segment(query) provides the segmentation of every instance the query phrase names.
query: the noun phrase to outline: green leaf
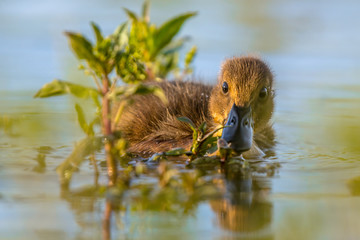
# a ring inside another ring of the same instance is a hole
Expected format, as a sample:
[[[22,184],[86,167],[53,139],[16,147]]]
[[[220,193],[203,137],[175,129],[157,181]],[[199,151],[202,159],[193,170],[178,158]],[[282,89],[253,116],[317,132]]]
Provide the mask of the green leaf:
[[[128,32],[128,22],[126,22],[121,25],[114,31],[113,36],[115,39],[115,43],[116,43],[118,47],[117,51],[121,50],[124,46],[128,44],[129,39]]]
[[[230,126],[222,126],[218,128],[217,128],[210,132],[205,135],[201,141],[204,141],[208,138],[212,137],[215,133],[224,128],[229,127]]]
[[[150,157],[148,158],[148,162],[158,161],[163,160],[165,159],[166,161],[166,157],[164,153],[156,153],[154,154]]]
[[[213,136],[216,132],[224,128],[223,126],[218,128],[217,128],[210,132],[205,135],[198,143],[198,153],[201,157],[201,155],[205,155],[207,153],[212,153],[216,151],[217,149],[217,140],[218,138]]]
[[[80,126],[86,134],[87,132],[88,126],[85,119],[84,113],[80,105],[76,104],[75,107],[75,109],[77,113],[78,121]]]
[[[124,156],[126,153],[126,151],[128,147],[128,143],[125,139],[121,138],[117,140],[115,146],[114,146],[117,151],[118,155],[120,156]]]
[[[134,21],[138,21],[138,18],[136,14],[132,11],[126,8],[123,8],[126,13],[130,19]]]
[[[112,94],[111,93],[109,97],[114,98],[116,98],[116,96],[120,96],[129,97],[136,95],[141,95],[152,94],[158,97],[162,102],[166,104],[167,103],[167,99],[162,89],[163,88],[157,87],[159,86],[141,84],[137,84],[135,85],[129,85],[116,88]]]
[[[196,131],[197,132],[196,126],[195,125],[192,120],[187,117],[182,116],[184,117],[179,117],[177,118],[178,120],[186,123],[189,124],[189,125],[194,132]]]
[[[165,151],[165,156],[179,156],[183,155],[188,151],[183,148],[174,148],[176,149],[172,149],[166,152]]]
[[[165,47],[163,48],[162,53],[164,55],[172,54],[179,51],[183,46],[186,41],[189,41],[190,38],[188,37],[185,37],[178,39],[171,42]]]
[[[101,33],[100,29],[97,24],[96,24],[93,22],[91,22],[91,25],[93,29],[96,39],[97,45],[98,45],[103,41],[103,37]]]
[[[86,157],[100,150],[103,146],[103,138],[101,137],[87,137],[76,144],[76,145],[69,157],[64,160],[57,168],[56,170],[59,175],[61,184],[64,186],[68,185],[71,179],[73,172],[77,170]]]
[[[95,117],[91,123],[89,125],[89,131],[90,131],[88,135],[91,136],[95,135],[93,128],[94,125],[96,124],[100,125],[101,123],[99,116],[98,116],[96,117]]]
[[[166,22],[155,32],[154,37],[154,48],[152,52],[151,57],[154,58],[166,45],[170,43],[174,36],[178,33],[185,21],[191,17],[195,16],[196,14],[195,12],[191,12],[176,17]]]
[[[129,84],[134,84],[139,83],[145,79],[146,77],[145,65],[144,64],[139,58],[139,56],[135,53],[122,52],[117,60],[116,67],[116,73],[121,77],[123,82]]]
[[[100,103],[99,98],[98,98],[100,94],[90,94],[91,97],[95,105],[98,109],[99,112],[102,107]]]
[[[201,143],[199,148],[199,152],[198,152],[201,156],[206,154],[207,153],[211,154],[217,150],[217,137],[208,137]]]
[[[163,91],[160,87],[155,87],[155,86],[151,89],[150,90],[151,94],[152,94],[158,97],[163,103],[167,104],[168,102],[166,96]]]
[[[65,32],[65,34],[69,39],[70,46],[72,49],[74,53],[79,60],[86,60],[89,65],[90,68],[99,76],[104,73],[105,67],[104,67],[102,62],[98,59],[93,50],[93,47],[90,41],[88,40],[80,34],[78,33]]]
[[[149,0],[145,0],[143,4],[142,12],[142,16],[144,20],[144,21],[148,23],[150,20],[149,9],[150,11],[150,2]]]
[[[154,67],[158,70],[157,71],[156,75],[160,78],[166,79],[166,77],[171,71],[176,77],[179,70],[178,64],[179,56],[178,52],[174,52],[173,54],[163,55],[165,56],[158,55],[157,59],[159,59],[154,63],[158,66]]]
[[[82,59],[90,61],[94,61],[95,57],[92,50],[93,50],[92,44],[91,44],[89,40],[88,40],[80,34],[79,33],[65,32],[65,35],[69,38],[69,42],[71,47],[75,54],[79,59]]]
[[[89,125],[86,123],[85,116],[83,110],[80,105],[76,104],[75,107],[77,113],[78,121],[80,126],[86,135],[93,136],[94,134],[94,132],[92,128],[93,124]]]
[[[185,60],[185,68],[189,68],[190,64],[192,63],[197,52],[197,50],[196,46],[193,46],[187,54],[186,53]]]
[[[205,121],[199,126],[199,129],[203,135],[205,133],[207,125]]]
[[[55,79],[51,82],[46,84],[36,93],[34,97],[37,98],[43,98],[61,95],[67,94],[71,94],[79,98],[90,98],[101,94],[97,91],[97,90],[90,87],[86,87],[68,82]]]

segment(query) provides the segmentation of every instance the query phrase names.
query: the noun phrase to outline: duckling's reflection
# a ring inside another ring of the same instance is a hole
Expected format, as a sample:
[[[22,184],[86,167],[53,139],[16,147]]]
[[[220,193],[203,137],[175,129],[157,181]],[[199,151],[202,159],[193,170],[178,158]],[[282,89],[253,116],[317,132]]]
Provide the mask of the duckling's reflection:
[[[225,198],[217,200],[210,201],[210,206],[216,214],[217,224],[223,229],[232,231],[232,233],[246,236],[252,239],[273,239],[270,228],[272,219],[273,207],[271,202],[267,200],[270,190],[270,185],[266,177],[254,177],[251,170],[237,169],[222,169],[225,176],[224,181],[219,184],[225,193]]]
[[[273,239],[272,233],[270,228],[272,219],[273,205],[267,200],[270,190],[269,178],[255,175],[250,169],[245,169],[238,165],[229,167],[229,164],[227,168],[222,168],[221,179],[215,182],[222,193],[219,199],[211,197],[210,206],[216,215],[217,225],[227,231],[223,234],[229,234],[228,238]],[[61,193],[62,198],[70,204],[70,210],[74,213],[75,220],[84,231],[78,235],[80,239],[89,233],[99,236],[102,231],[100,222],[104,215],[103,212],[102,203],[106,190],[106,186],[90,186],[75,190],[65,189]],[[194,199],[191,196],[190,201],[185,201],[174,202],[174,207],[183,208],[183,213],[189,213],[193,212],[185,209],[196,209],[201,201],[207,200],[195,195]],[[143,199],[144,201],[130,202],[135,205],[139,204],[138,209],[145,210],[152,210],[150,201],[161,203],[160,198],[154,197],[151,199]],[[119,213],[124,210],[119,207],[124,199],[116,199],[113,211]],[[160,194],[161,198],[168,195]],[[123,224],[120,218],[118,224]],[[178,230],[178,226],[171,226]],[[213,183],[215,181],[208,179]],[[110,232],[110,226],[107,231]],[[111,227],[116,228],[116,226]]]

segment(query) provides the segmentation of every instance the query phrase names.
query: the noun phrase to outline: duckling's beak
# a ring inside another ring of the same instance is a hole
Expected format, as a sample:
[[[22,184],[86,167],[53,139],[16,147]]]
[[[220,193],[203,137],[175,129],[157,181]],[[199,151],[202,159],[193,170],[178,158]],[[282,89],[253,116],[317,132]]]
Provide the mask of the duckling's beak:
[[[221,138],[225,139],[229,143],[231,148],[238,154],[247,151],[251,148],[252,143],[253,131],[252,125],[251,107],[239,107],[234,104],[232,107],[227,119],[226,126],[223,130]]]

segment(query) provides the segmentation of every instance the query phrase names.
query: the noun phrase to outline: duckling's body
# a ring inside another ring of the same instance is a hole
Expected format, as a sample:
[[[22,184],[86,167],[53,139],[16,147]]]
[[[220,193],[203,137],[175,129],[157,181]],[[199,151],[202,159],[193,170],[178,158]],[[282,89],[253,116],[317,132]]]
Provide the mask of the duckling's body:
[[[119,122],[118,129],[121,130],[125,137],[131,144],[129,151],[143,154],[166,151],[176,147],[190,148],[192,140],[192,130],[187,124],[178,120],[177,117],[185,116],[189,118],[198,126],[205,121],[210,130],[214,125],[208,109],[210,95],[213,87],[201,83],[177,81],[165,81],[160,83],[152,83],[162,87],[169,104],[164,104],[159,98],[153,95],[139,95],[134,98],[135,102],[124,112]]]
[[[158,83],[152,83],[162,88],[168,100],[168,104],[164,104],[160,99],[153,95],[141,95],[134,97],[134,103],[127,107],[120,119],[119,123],[116,127],[130,143],[129,151],[143,155],[158,152],[166,151],[176,147],[190,148],[192,141],[192,130],[187,124],[178,120],[177,118],[184,116],[192,120],[196,126],[206,121],[208,131],[226,123],[232,105],[251,106],[255,109],[262,110],[257,105],[250,101],[250,96],[252,92],[247,93],[248,96],[244,96],[241,101],[237,99],[232,99],[234,94],[223,93],[219,92],[219,85],[223,84],[224,80],[220,75],[218,84],[214,86],[209,85],[198,82],[174,81],[165,81]],[[266,119],[260,121],[259,114],[254,114],[261,126],[252,125],[255,131],[251,140],[251,149],[247,153],[261,153],[261,149],[270,148],[273,144],[274,140],[274,136],[272,128],[269,122],[271,116],[273,104],[271,104],[269,110],[270,114],[265,114]],[[244,72],[245,77],[251,78],[254,77],[272,78],[270,71],[263,73],[263,68],[267,66],[261,66],[258,77],[251,68],[249,73]],[[264,64],[256,58],[246,57],[233,59],[249,60],[249,63]],[[227,75],[226,61],[223,67],[222,75]],[[258,87],[254,86],[248,91],[258,91]],[[246,83],[241,82],[237,87],[244,86],[246,89]],[[228,79],[230,87],[234,88],[230,79]],[[238,93],[242,89],[236,89]],[[234,83],[238,82],[235,78]],[[229,142],[234,141],[230,139]]]

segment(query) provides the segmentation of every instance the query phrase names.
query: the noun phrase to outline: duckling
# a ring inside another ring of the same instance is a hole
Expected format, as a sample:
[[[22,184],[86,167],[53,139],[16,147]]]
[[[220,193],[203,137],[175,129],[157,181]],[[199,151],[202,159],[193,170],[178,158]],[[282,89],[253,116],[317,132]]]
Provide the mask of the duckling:
[[[127,107],[121,117],[116,127],[130,143],[129,151],[143,155],[166,151],[176,147],[190,148],[192,141],[192,130],[186,123],[179,121],[178,117],[184,116],[190,118],[197,127],[205,121],[209,132],[220,126],[226,126],[219,134],[237,154],[245,156],[255,156],[262,155],[264,150],[272,147],[274,143],[274,134],[270,120],[272,116],[274,105],[273,76],[268,66],[260,58],[249,56],[229,58],[222,65],[217,84],[213,86],[199,82],[179,81],[165,81],[158,83],[154,83],[162,88],[168,100],[166,105],[153,95],[141,95],[133,97],[134,103]]]

